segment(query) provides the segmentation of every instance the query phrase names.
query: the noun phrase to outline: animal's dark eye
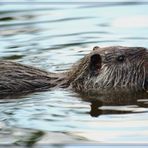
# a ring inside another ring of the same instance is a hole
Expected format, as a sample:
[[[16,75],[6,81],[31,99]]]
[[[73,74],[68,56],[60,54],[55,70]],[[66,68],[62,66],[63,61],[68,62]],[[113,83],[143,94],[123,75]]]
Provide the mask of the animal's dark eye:
[[[120,62],[123,62],[125,60],[125,56],[123,55],[121,55],[117,57],[116,60]]]

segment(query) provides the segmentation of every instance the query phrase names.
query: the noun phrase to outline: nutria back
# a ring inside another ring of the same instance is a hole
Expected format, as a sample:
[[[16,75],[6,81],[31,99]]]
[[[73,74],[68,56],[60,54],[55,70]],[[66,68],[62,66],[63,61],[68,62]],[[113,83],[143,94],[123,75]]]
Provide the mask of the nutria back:
[[[146,48],[140,47],[131,47],[115,46],[110,47],[106,47],[102,48],[96,47],[88,54],[86,55],[67,71],[62,73],[52,73],[29,66],[24,65],[9,61],[0,61],[0,96],[6,95],[26,93],[37,91],[47,90],[51,88],[60,87],[69,87],[80,93],[89,94],[95,94],[99,93],[103,94],[115,92],[119,93],[122,92],[136,92],[147,91],[148,85],[148,69],[147,71],[148,63],[148,53]]]
[[[41,91],[46,90],[52,87],[54,87],[62,80],[63,80],[62,75],[63,77],[62,73],[61,75],[54,73],[50,73],[43,70],[38,69],[30,66],[26,66],[21,64],[9,61],[0,61],[0,96],[4,96],[14,94],[20,94],[37,91]],[[57,82],[58,80],[58,83]]]

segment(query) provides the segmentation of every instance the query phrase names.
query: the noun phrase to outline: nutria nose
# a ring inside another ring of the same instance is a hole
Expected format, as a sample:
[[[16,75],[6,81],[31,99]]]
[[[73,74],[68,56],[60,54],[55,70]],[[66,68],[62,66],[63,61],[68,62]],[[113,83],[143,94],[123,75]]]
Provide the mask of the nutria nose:
[[[98,73],[101,68],[102,59],[100,55],[101,54],[93,54],[90,58],[90,65],[89,66],[92,74],[96,74],[94,75],[98,74]]]

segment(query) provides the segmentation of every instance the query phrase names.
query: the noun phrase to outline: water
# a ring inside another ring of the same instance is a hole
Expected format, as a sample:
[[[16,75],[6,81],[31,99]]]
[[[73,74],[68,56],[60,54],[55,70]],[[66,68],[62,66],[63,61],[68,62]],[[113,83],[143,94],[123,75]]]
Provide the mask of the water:
[[[11,3],[1,2],[0,13],[0,59],[7,59],[25,64],[32,65],[52,72],[57,71],[62,71],[67,69],[76,61],[82,57],[91,50],[95,45],[102,46],[116,45],[133,46],[141,46],[148,47],[148,14],[147,3],[141,2],[105,3],[39,3],[27,1],[23,3]],[[15,99],[5,100],[0,100],[0,144],[20,144],[27,143],[27,145],[48,143],[135,143],[147,143],[148,135],[148,98],[138,98],[133,101],[128,101],[123,104],[110,104],[106,105],[99,101],[90,102],[83,100],[81,96],[69,90],[58,89],[53,91],[41,92],[35,93]]]

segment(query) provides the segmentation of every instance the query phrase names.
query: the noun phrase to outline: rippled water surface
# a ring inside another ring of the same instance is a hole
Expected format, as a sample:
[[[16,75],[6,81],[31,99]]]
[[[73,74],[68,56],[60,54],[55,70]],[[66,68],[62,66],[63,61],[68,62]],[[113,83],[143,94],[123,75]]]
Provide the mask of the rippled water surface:
[[[141,46],[148,47],[148,7],[147,3],[127,3],[78,3],[40,3],[24,1],[26,3],[0,3],[0,59],[7,59],[34,66],[50,71],[62,71],[67,69],[75,62],[91,50],[95,46],[123,45],[128,46]],[[15,99],[4,100],[0,100],[0,144],[5,144],[20,143],[29,137],[38,137],[33,142],[48,143],[80,143],[84,142],[101,143],[148,143],[148,97],[132,98],[122,103],[108,104],[107,105],[98,100],[86,101],[80,96],[72,91],[59,89],[54,91],[40,92],[35,93]]]

